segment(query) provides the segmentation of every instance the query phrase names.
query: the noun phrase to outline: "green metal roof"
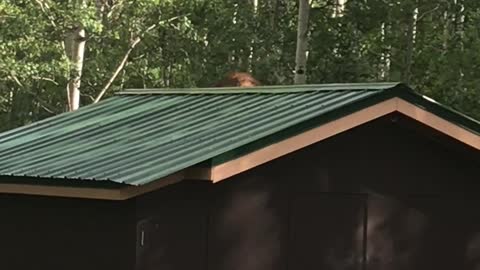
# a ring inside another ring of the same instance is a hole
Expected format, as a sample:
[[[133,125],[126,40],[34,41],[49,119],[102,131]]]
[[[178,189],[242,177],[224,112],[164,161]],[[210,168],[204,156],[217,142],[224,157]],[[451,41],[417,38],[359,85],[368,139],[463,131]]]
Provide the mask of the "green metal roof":
[[[168,90],[152,89],[127,90],[97,104],[86,106],[75,112],[66,113],[0,134],[0,181],[15,181],[20,178],[40,184],[89,183],[106,185],[111,184],[143,185],[191,166],[204,162],[221,162],[327,122],[395,96],[401,97],[480,135],[480,123],[412,92],[407,86],[395,83],[376,83],[372,84],[342,84],[287,86],[272,86],[249,88],[172,89]]]

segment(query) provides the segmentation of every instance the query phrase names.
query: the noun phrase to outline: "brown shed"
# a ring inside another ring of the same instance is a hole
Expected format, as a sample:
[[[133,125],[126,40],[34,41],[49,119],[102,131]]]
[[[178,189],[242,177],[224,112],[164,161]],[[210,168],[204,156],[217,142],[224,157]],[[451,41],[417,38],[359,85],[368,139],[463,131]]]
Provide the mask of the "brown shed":
[[[480,172],[480,123],[416,93],[404,85],[392,83],[340,84],[218,89],[127,90],[99,103],[0,134],[0,269],[146,269],[188,270],[347,269],[369,270],[384,269],[478,269],[480,265]]]

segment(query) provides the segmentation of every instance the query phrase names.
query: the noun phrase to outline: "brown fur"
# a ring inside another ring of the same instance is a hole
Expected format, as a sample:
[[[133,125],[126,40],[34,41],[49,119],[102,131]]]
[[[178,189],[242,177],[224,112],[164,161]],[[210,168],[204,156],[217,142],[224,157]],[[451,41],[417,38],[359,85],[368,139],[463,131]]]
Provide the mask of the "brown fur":
[[[248,73],[242,72],[232,72],[228,74],[227,75],[227,76],[216,84],[215,83],[215,87],[252,87],[260,85],[260,82],[253,77],[253,76]]]

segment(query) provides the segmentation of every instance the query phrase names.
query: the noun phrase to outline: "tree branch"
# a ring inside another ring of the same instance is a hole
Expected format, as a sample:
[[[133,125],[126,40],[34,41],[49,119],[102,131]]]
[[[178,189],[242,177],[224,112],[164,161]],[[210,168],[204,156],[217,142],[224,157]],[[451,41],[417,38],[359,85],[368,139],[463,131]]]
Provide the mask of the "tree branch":
[[[436,7],[430,10],[425,12],[418,17],[417,22],[424,18],[427,15],[437,10],[438,8],[439,10],[440,5],[437,5]]]
[[[55,23],[53,18],[49,15],[45,7],[43,2],[40,0],[35,0],[35,1],[40,7],[42,11],[49,20],[51,24],[54,28],[58,28],[57,27],[56,23]],[[48,9],[48,4],[47,7]]]
[[[47,17],[50,23],[53,27],[55,29],[57,29],[57,26],[53,17],[49,14],[48,9],[50,8],[47,3],[43,3],[43,1],[41,0],[35,0],[35,1],[40,7],[45,16]],[[63,50],[65,50],[65,43],[62,39],[62,41],[60,41],[60,45],[61,45]]]
[[[120,62],[112,76],[107,83],[100,92],[98,96],[95,99],[93,103],[95,103],[99,102],[106,92],[110,87],[120,72],[121,72],[125,65],[127,61],[130,54],[136,46],[141,41],[141,37],[137,37],[132,43],[127,51],[124,56],[121,62]]]
[[[59,85],[54,79],[43,77],[34,76],[31,78],[38,80],[48,81],[53,83],[54,84],[58,86]]]
[[[22,90],[33,96],[41,107],[48,112],[52,114],[55,114],[55,110],[52,108],[51,108],[49,104],[43,100],[36,94],[27,89],[19,80],[18,77],[12,74],[9,76],[20,86]]]
[[[96,98],[91,95],[87,94],[85,94],[81,92],[80,95],[81,96],[87,97],[88,98],[93,102],[95,99]]]
[[[145,34],[150,31],[157,27],[160,23],[165,22],[170,22],[179,18],[187,16],[189,14],[185,14],[185,15],[176,16],[166,20],[162,21],[161,21],[150,26],[140,33],[131,43],[127,51],[115,70],[113,74],[106,84],[95,99],[93,103],[98,103],[105,94],[106,92],[110,87],[118,76],[125,66],[128,60],[129,56],[134,49],[140,42]]]

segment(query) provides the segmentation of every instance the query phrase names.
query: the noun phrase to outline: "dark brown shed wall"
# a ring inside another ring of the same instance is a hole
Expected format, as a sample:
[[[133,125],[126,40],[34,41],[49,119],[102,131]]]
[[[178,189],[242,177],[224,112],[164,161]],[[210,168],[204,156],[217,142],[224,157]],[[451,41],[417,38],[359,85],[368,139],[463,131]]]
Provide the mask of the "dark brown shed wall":
[[[206,182],[193,181],[195,182],[183,182],[143,196],[137,199],[137,269],[206,269],[206,263],[208,211],[208,196],[210,184]]]
[[[0,195],[0,269],[12,270],[17,269],[53,269],[104,270],[108,269],[123,270],[130,270],[134,268],[135,238],[134,210],[132,201],[122,202],[117,202],[55,198],[36,196],[8,195]]]
[[[393,124],[388,117],[332,138],[214,185],[203,183],[185,183],[143,196],[137,201],[138,220],[143,222],[139,229],[146,228],[145,245],[138,258],[140,269],[204,269],[220,270],[311,269],[473,269],[480,266],[480,215],[476,210],[480,205],[479,162],[470,155],[455,151],[419,135],[420,131],[403,125],[408,119]]]

